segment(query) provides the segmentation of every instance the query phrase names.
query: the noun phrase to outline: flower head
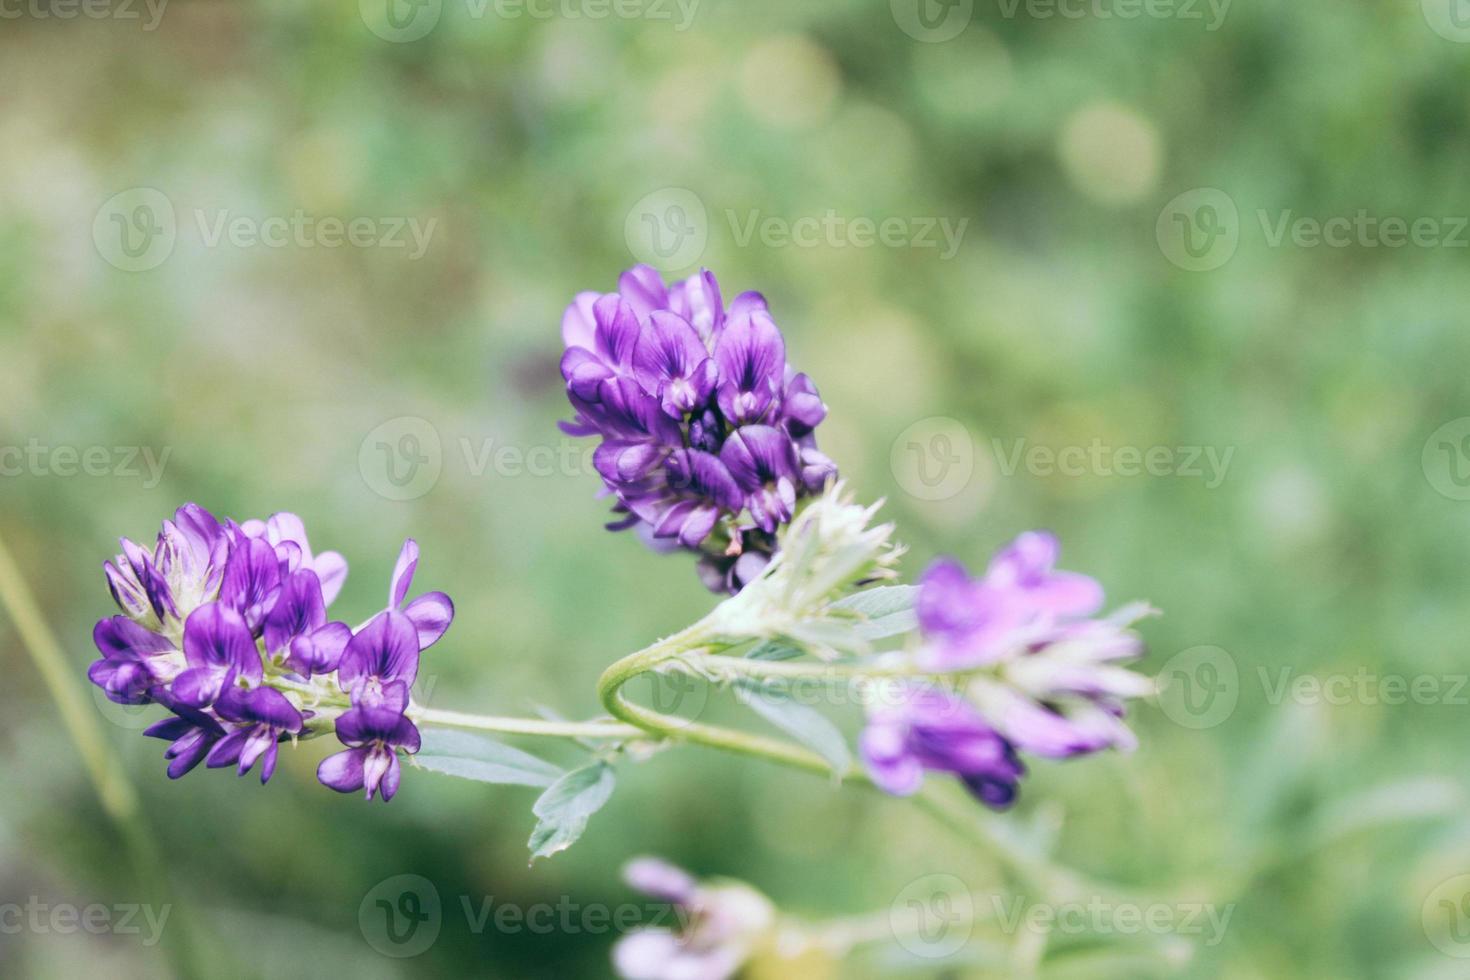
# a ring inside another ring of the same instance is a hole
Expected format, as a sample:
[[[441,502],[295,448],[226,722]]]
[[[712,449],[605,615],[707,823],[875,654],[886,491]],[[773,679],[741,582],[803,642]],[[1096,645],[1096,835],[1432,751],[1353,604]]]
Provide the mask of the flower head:
[[[887,702],[871,711],[861,739],[861,752],[875,783],[886,792],[902,796],[912,795],[921,787],[926,769],[956,774],[979,800],[997,809],[1009,806],[1017,795],[1019,778],[1026,772],[1010,743],[990,726],[979,712],[964,699],[938,689],[911,684],[889,689]]]
[[[638,858],[627,865],[623,874],[630,885],[675,907],[682,927],[677,931],[660,928],[638,929],[622,938],[613,949],[614,971],[626,980],[728,980],[742,968],[776,925],[775,910],[767,898],[747,886],[736,882],[701,883],[680,869],[654,858]]]
[[[562,332],[566,347],[560,366],[576,418],[562,427],[572,435],[600,437],[593,463],[615,501],[613,529],[635,528],[650,544],[676,546],[700,554],[700,577],[714,591],[736,593],[759,573],[776,549],[775,532],[793,518],[799,498],[818,492],[836,473],[836,466],[816,448],[814,431],[827,413],[811,379],[788,366],[784,339],[759,293],[742,293],[726,309],[716,278],[708,271],[667,287],[654,269],[639,265],[621,275],[616,293],[580,293],[563,316]]]
[[[922,643],[914,658],[919,669],[955,675],[956,693],[927,689],[901,698],[897,708],[872,709],[863,739],[863,756],[876,783],[893,794],[914,792],[927,769],[957,773],[981,800],[995,807],[1011,803],[1022,770],[1015,751],[1051,758],[1066,758],[1112,748],[1131,750],[1137,742],[1123,722],[1126,701],[1152,692],[1152,682],[1121,665],[1143,653],[1140,639],[1129,627],[1152,610],[1144,604],[1130,605],[1107,617],[1092,618],[1105,602],[1102,587],[1091,577],[1055,569],[1060,546],[1049,532],[1027,532],[996,554],[982,577],[972,577],[961,564],[948,558],[935,561],[922,576],[915,605]],[[980,763],[995,759],[993,770]]]
[[[387,607],[354,632],[346,623],[328,620],[328,609],[345,580],[347,564],[337,552],[313,553],[300,518],[281,512],[264,521],[219,521],[198,505],[186,504],[165,525],[153,550],[124,539],[121,555],[104,565],[109,587],[122,613],[97,622],[93,637],[101,657],[89,667],[88,676],[112,700],[126,704],[158,703],[173,714],[144,733],[168,741],[168,776],[178,779],[204,761],[211,768],[234,766],[242,776],[259,764],[263,783],[275,772],[280,743],[334,731],[348,749],[321,764],[321,782],[335,789],[361,789],[390,799],[399,781],[398,751],[417,752],[419,734],[407,715],[422,650],[439,640],[453,620],[453,604],[442,591],[407,599],[420,553],[412,539],[404,543],[389,587]]]

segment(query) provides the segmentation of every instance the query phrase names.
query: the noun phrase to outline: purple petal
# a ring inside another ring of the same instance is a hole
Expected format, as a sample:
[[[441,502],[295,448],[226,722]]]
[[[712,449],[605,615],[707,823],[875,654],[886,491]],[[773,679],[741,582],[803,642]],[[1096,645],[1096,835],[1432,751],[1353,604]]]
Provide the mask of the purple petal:
[[[133,659],[174,650],[172,642],[161,635],[146,629],[125,616],[115,616],[99,621],[94,628],[93,635],[94,644],[104,657],[115,658],[124,657]]]
[[[220,596],[221,602],[241,612],[252,631],[259,627],[280,589],[280,563],[273,547],[267,542],[258,538],[249,538],[236,545],[225,567]]]
[[[352,637],[350,627],[340,622],[331,622],[306,635],[298,636],[292,640],[288,660],[290,668],[303,676],[330,673],[337,670],[341,657]]]
[[[714,353],[720,372],[719,404],[726,417],[736,424],[758,421],[764,414],[784,380],[785,362],[784,338],[768,314],[756,312],[730,321],[720,335]]]
[[[427,649],[440,639],[450,626],[454,616],[454,606],[447,594],[440,592],[432,592],[420,596],[411,601],[403,610],[404,614],[415,626],[418,636],[418,645],[420,652]]]
[[[629,886],[652,897],[675,904],[687,904],[692,900],[698,887],[694,878],[682,869],[657,858],[645,857],[632,860],[623,868],[623,877]]]
[[[908,796],[917,792],[922,785],[924,777],[923,768],[917,758],[906,749],[904,729],[893,725],[870,724],[860,737],[859,749],[875,785],[892,796]]]
[[[594,306],[595,328],[595,351],[609,367],[625,369],[630,366],[633,353],[640,331],[639,320],[632,307],[616,294],[610,294],[598,300]]]
[[[263,636],[266,642],[266,650],[272,653],[287,649],[293,638],[321,627],[326,621],[325,602],[320,581],[314,571],[301,569],[290,574],[282,587],[277,599],[265,619]]]
[[[198,708],[212,703],[218,696],[228,674],[227,668],[211,666],[202,666],[185,670],[176,677],[170,686],[173,697],[186,706]]]
[[[707,268],[669,289],[669,308],[689,322],[698,332],[699,336],[706,339],[715,335],[723,326],[725,317],[720,289],[716,278]]]
[[[601,294],[591,291],[585,291],[578,294],[564,312],[562,323],[562,335],[565,347],[581,347],[590,350],[594,345],[595,320],[593,314],[593,307]]]
[[[354,792],[364,787],[364,778],[363,763],[369,749],[363,748],[353,748],[332,755],[323,760],[318,767],[317,776],[320,782],[327,787],[343,793]]]
[[[259,680],[262,675],[262,665],[255,641],[243,617],[233,609],[221,603],[210,603],[195,610],[186,621],[183,640],[185,658],[190,665],[196,667],[216,667],[236,672],[251,680]]]
[[[405,540],[396,562],[391,581],[388,608],[396,609],[401,606],[411,584],[419,558],[419,548],[415,540],[410,538]]]
[[[720,459],[740,486],[748,492],[783,477],[792,478],[798,474],[793,445],[789,436],[774,427],[759,425],[749,425],[736,430],[727,440],[720,454]]]
[[[245,729],[239,729],[224,736],[208,753],[205,760],[207,768],[220,768],[238,763],[249,736],[249,731]]]
[[[640,319],[645,319],[652,311],[668,309],[669,297],[659,272],[647,264],[640,264],[629,269],[620,276],[618,286],[620,295]]]
[[[400,680],[410,687],[418,675],[419,651],[417,630],[413,622],[400,612],[388,610],[375,617],[352,638],[342,656],[338,670],[339,682],[346,688],[352,688],[360,679]]]
[[[312,568],[319,578],[325,606],[330,606],[340,592],[347,576],[348,566],[344,557],[339,552],[329,551],[316,555],[312,560]]]

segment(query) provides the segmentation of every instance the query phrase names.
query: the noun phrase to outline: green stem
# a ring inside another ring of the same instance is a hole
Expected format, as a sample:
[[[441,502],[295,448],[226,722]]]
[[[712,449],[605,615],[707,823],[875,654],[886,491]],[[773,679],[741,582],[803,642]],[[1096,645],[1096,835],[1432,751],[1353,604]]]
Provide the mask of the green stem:
[[[529,718],[486,716],[420,707],[410,709],[409,715],[416,723],[506,734],[581,739],[609,739],[626,740],[647,737],[647,731],[637,726],[610,721],[568,722]]]

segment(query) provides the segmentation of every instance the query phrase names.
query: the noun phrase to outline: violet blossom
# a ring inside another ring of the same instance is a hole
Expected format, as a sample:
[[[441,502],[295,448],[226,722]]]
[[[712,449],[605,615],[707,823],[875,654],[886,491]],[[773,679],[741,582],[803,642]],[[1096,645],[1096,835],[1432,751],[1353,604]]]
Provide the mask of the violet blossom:
[[[608,493],[615,498],[613,530],[632,528],[655,548],[680,548],[698,553],[700,578],[715,592],[737,592],[762,571],[776,549],[776,530],[791,520],[800,499],[820,491],[836,473],[836,466],[816,448],[815,430],[827,413],[812,381],[787,364],[785,342],[760,293],[742,293],[726,307],[715,276],[707,271],[667,287],[656,270],[642,264],[622,273],[616,293],[580,293],[564,313],[562,331],[566,349],[560,365],[576,418],[561,427],[571,435],[600,437],[593,461]]]
[[[1105,599],[1101,586],[1089,576],[1055,569],[1060,546],[1049,532],[1027,532],[996,554],[983,575],[974,579],[956,560],[940,559],[931,564],[920,580],[916,609],[922,641],[914,660],[922,670],[953,675],[954,691],[924,688],[905,693],[896,704],[871,708],[861,747],[873,781],[889,792],[902,795],[916,791],[926,769],[956,773],[983,803],[1000,808],[1014,800],[1015,782],[1023,772],[1015,751],[1051,758],[1067,758],[1111,748],[1131,750],[1137,743],[1123,721],[1126,700],[1151,693],[1153,682],[1120,666],[1142,654],[1142,642],[1128,627],[1153,611],[1143,604],[1130,605],[1107,617],[1095,618]]]
[[[347,562],[336,552],[313,553],[300,518],[281,512],[264,521],[222,522],[195,504],[185,504],[164,526],[153,549],[124,539],[120,555],[104,565],[109,587],[122,614],[99,620],[92,635],[101,657],[89,667],[88,676],[113,702],[160,705],[172,713],[144,733],[167,741],[168,776],[177,779],[204,762],[211,768],[232,766],[243,776],[259,763],[262,783],[275,772],[280,743],[334,732],[347,749],[323,761],[318,776],[327,787],[390,799],[399,785],[398,752],[417,752],[419,736],[408,714],[422,650],[441,638],[453,620],[453,603],[442,591],[407,599],[420,554],[412,538],[403,545],[388,591],[388,606],[356,630],[327,616],[346,578]]]
[[[769,937],[776,924],[775,910],[767,898],[744,884],[733,882],[701,883],[680,869],[655,858],[633,859],[624,869],[625,880],[635,888],[674,906],[681,927],[677,931],[663,928],[639,928],[620,939],[612,951],[614,971],[625,980],[730,980]]]

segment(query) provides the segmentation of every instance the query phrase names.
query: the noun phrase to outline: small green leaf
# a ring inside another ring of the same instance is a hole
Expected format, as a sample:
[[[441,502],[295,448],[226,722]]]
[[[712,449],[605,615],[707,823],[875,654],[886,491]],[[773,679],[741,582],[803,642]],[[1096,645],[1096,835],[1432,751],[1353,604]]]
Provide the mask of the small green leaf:
[[[568,848],[582,835],[591,816],[607,802],[616,786],[612,768],[604,762],[597,762],[566,773],[541,795],[533,806],[533,813],[539,819],[527,844],[532,851],[532,859],[551,856]]]
[[[845,597],[833,603],[832,608],[845,610],[859,614],[864,618],[854,629],[866,640],[878,640],[912,631],[917,627],[917,616],[913,608],[918,596],[919,587],[910,585],[896,585],[871,588]]]
[[[411,758],[417,767],[448,775],[489,783],[543,787],[550,786],[566,773],[560,767],[492,738],[448,729],[426,728],[422,733],[422,745],[419,753]]]
[[[798,702],[778,688],[754,679],[741,679],[734,684],[737,698],[773,725],[809,747],[823,757],[839,777],[852,766],[852,758],[845,739],[840,730],[824,715],[813,707]]]
[[[777,641],[768,641],[757,646],[744,655],[748,659],[774,661],[781,661],[793,659],[802,655],[802,651],[798,648],[791,645]]]

